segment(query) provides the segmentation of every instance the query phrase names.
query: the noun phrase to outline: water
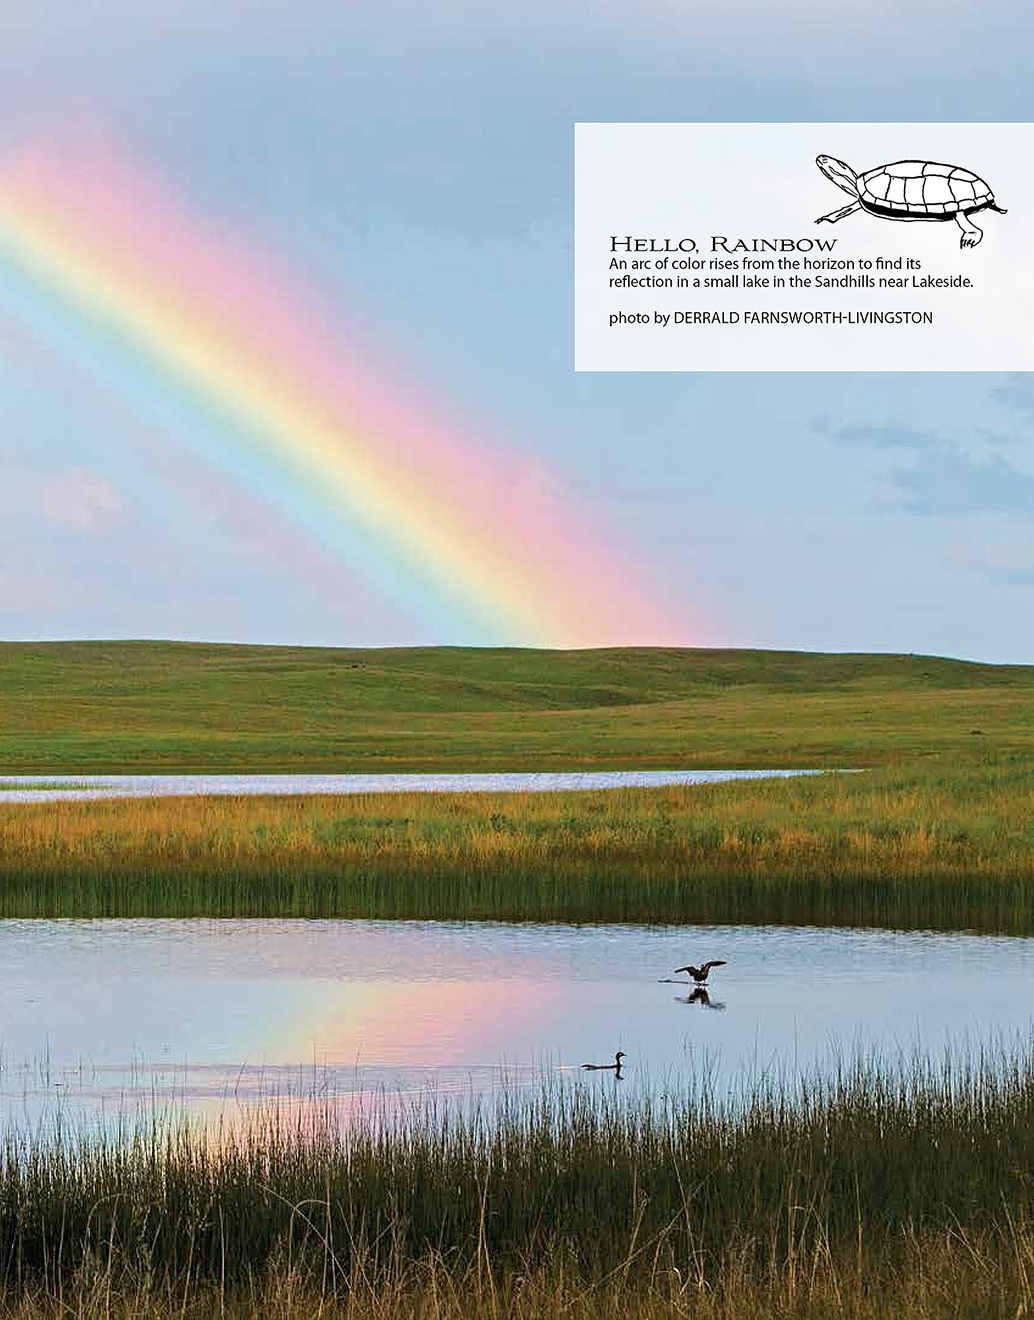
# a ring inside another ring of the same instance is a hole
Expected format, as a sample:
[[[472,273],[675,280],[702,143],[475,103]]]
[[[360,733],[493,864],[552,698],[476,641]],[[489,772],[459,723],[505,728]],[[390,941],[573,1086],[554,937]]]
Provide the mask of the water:
[[[740,779],[773,778],[824,773],[817,770],[785,769],[781,770],[708,770],[437,774],[219,774],[64,776],[0,776],[0,802],[37,802],[53,800],[194,795],[247,795],[352,794],[391,792],[546,792],[713,783]]]
[[[0,1109],[9,1128],[38,1131],[58,1113],[94,1122],[155,1104],[211,1120],[269,1097],[332,1097],[346,1106],[383,1089],[392,1096],[462,1096],[539,1084],[543,1074],[613,1089],[613,1074],[582,1074],[581,1062],[610,1062],[618,1048],[627,1053],[624,1076],[660,1087],[709,1077],[718,1091],[734,1092],[746,1077],[791,1077],[867,1049],[908,1062],[918,1051],[937,1062],[946,1050],[1028,1039],[1033,1021],[1029,987],[1034,964],[1034,940],[974,935],[770,927],[526,926],[472,923],[270,920],[0,920]],[[666,983],[676,966],[721,957],[729,964],[712,972],[707,1003],[688,986]]]
[[[592,788],[662,788],[669,784],[717,784],[729,779],[784,779],[792,775],[822,775],[821,770],[599,770],[595,771],[551,771],[534,774],[434,775],[22,775],[0,776],[0,803],[34,803],[95,797],[239,796],[272,793],[291,796],[303,793],[553,793]]]

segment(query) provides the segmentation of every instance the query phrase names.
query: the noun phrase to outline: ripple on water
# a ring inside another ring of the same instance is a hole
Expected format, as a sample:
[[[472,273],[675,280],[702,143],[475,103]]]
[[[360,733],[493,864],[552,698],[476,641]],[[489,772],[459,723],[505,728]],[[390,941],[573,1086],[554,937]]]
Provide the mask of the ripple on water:
[[[1027,991],[1034,966],[1034,940],[1008,937],[814,928],[509,925],[485,923],[271,920],[126,920],[0,921],[0,1099],[9,1125],[37,1122],[58,1097],[78,1114],[94,1116],[156,1101],[206,1116],[274,1094],[287,1101],[312,1096],[350,1101],[384,1091],[409,1096],[483,1095],[552,1078],[576,1078],[581,1062],[607,1062],[623,1049],[626,1079],[662,1086],[701,1083],[731,1094],[749,1077],[773,1079],[826,1070],[869,1050],[901,1063],[1029,1039],[1033,1020]],[[728,964],[712,972],[706,998],[673,981],[673,968],[716,957]],[[585,1085],[614,1086],[612,1074],[584,1078]]]

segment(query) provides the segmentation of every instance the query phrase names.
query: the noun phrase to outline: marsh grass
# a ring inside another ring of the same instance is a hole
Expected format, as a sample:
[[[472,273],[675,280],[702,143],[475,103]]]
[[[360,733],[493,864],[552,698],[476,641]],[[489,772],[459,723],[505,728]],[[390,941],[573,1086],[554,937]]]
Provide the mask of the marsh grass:
[[[1034,931],[1034,769],[1022,759],[997,764],[872,770],[865,774],[582,793],[530,794],[394,794],[342,797],[133,799],[0,806],[0,914],[7,916],[247,916],[826,924],[969,929],[1024,934]]]
[[[57,1293],[41,1288],[0,1294],[0,1316],[5,1320],[161,1320],[254,1320],[259,1317],[281,1320],[537,1320],[561,1316],[573,1320],[865,1320],[1013,1320],[1028,1315],[1032,1300],[1030,1274],[1033,1243],[1026,1231],[1018,1231],[1008,1250],[978,1234],[957,1233],[934,1238],[915,1237],[902,1252],[902,1264],[892,1268],[860,1251],[851,1261],[836,1262],[823,1250],[761,1280],[739,1269],[734,1259],[715,1283],[672,1270],[647,1286],[630,1287],[623,1276],[592,1284],[558,1265],[502,1277],[487,1268],[460,1273],[435,1256],[374,1283],[360,1259],[335,1295],[327,1295],[296,1270],[272,1267],[264,1278],[231,1290],[209,1284],[156,1281],[146,1272],[141,1280],[114,1280],[102,1261],[87,1260]]]
[[[767,1316],[880,1315],[889,1304],[906,1317],[1023,1315],[1034,1282],[1034,1056],[1004,1052],[935,1069],[918,1063],[905,1075],[870,1062],[794,1092],[763,1086],[734,1109],[697,1092],[690,1097],[643,1093],[620,1103],[594,1083],[504,1098],[492,1114],[417,1107],[388,1123],[360,1117],[343,1129],[329,1110],[292,1125],[271,1111],[266,1121],[205,1136],[166,1122],[116,1139],[87,1134],[40,1145],[8,1139],[0,1161],[0,1291],[13,1314],[160,1314],[162,1304],[175,1314],[410,1316]]]
[[[87,1258],[60,1288],[12,1289],[0,1297],[2,1320],[171,1320],[224,1320],[317,1320],[544,1320],[551,1316],[577,1320],[855,1320],[1011,1320],[1028,1315],[1033,1297],[1030,1274],[1034,1241],[1025,1229],[1017,1229],[1007,1245],[979,1232],[912,1237],[904,1244],[895,1266],[862,1250],[839,1262],[822,1248],[758,1279],[731,1257],[717,1279],[661,1269],[653,1281],[631,1285],[622,1272],[597,1284],[572,1273],[562,1262],[515,1274],[493,1271],[488,1262],[463,1274],[433,1253],[423,1261],[375,1280],[359,1256],[348,1274],[337,1274],[337,1291],[330,1295],[311,1279],[311,1272],[273,1265],[262,1278],[235,1288],[186,1280],[162,1280],[146,1270],[136,1280],[108,1267],[104,1258]]]

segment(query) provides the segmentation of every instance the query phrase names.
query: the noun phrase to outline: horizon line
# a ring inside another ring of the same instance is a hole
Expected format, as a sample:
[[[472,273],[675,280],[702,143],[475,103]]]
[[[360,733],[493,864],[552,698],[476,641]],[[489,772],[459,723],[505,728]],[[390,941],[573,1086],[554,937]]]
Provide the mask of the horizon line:
[[[644,651],[671,653],[750,653],[780,655],[889,658],[946,661],[951,663],[1000,668],[1034,668],[1034,660],[985,660],[943,653],[889,650],[841,649],[821,650],[780,646],[679,646],[633,642],[607,646],[555,647],[521,645],[461,643],[429,643],[370,645],[352,645],[336,643],[265,641],[261,642],[216,640],[194,637],[140,637],[120,635],[116,637],[0,638],[0,646],[128,645],[357,652],[465,651],[478,652],[520,652],[562,655]]]

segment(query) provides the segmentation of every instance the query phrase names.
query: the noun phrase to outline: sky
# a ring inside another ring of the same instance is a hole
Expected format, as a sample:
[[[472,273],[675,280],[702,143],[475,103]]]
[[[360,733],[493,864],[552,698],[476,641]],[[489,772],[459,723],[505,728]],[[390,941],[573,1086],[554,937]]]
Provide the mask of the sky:
[[[573,123],[581,121],[1023,121],[1030,119],[1034,16],[1017,0],[840,8],[812,0],[706,2],[484,4],[278,0],[145,6],[136,0],[43,0],[0,14],[0,196],[23,197],[25,168],[43,170],[46,215],[79,262],[48,257],[39,281],[19,259],[0,263],[0,638],[153,637],[333,645],[646,643],[934,653],[1000,662],[1034,661],[1034,378],[1008,375],[576,374],[573,369],[572,249]],[[100,239],[100,256],[120,269],[106,313],[81,313],[71,274],[93,266],[94,219],[109,198],[143,198],[145,222],[186,233],[200,255],[184,276]],[[190,339],[231,355],[217,385],[176,337],[123,295],[131,285],[153,294],[164,278],[164,311],[190,317]],[[347,420],[355,457],[303,468],[290,418],[308,437]],[[313,350],[284,372],[276,336],[288,321],[328,358],[322,386],[309,373]],[[295,309],[256,318],[235,284],[201,276],[236,262],[259,304]],[[25,213],[34,238],[43,214],[34,200]]]

